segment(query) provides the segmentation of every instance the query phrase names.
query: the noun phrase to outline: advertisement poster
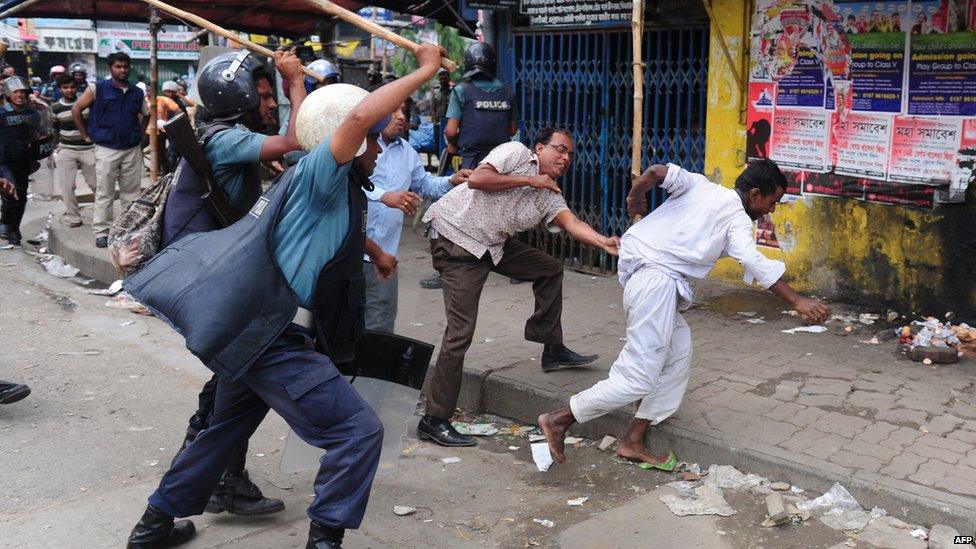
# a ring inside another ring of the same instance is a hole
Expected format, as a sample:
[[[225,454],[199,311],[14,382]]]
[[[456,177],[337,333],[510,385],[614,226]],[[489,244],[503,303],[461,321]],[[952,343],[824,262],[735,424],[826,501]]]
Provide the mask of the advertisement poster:
[[[148,30],[117,29],[101,29],[97,31],[98,37],[98,57],[105,57],[114,52],[118,51],[127,53],[132,59],[150,59],[150,34]],[[197,33],[189,32],[159,32],[158,37],[158,58],[164,60],[198,60],[200,44],[194,38]]]
[[[773,102],[775,90],[775,85],[771,82],[750,82],[749,87],[749,92],[747,116],[746,151],[747,161],[769,158],[769,149],[772,127]]]
[[[912,36],[909,69],[908,115],[976,116],[976,32],[957,32],[948,34],[933,34]]]
[[[781,108],[774,108],[770,154],[770,158],[778,163],[784,169],[802,170],[810,172],[825,172],[827,168],[828,126],[829,113],[822,110],[812,110],[793,108]]]
[[[880,179],[886,179],[893,116],[853,112],[842,118],[838,113],[832,114],[830,156],[834,174]]]
[[[842,198],[850,198],[860,200],[864,198],[864,186],[865,180],[828,173],[808,173],[804,175],[802,195],[815,195]]]
[[[797,53],[796,62],[790,74],[782,77],[778,83],[776,98],[777,105],[784,106],[820,108],[824,107],[824,70],[821,62],[812,50],[804,49]]]
[[[947,202],[964,202],[967,189],[976,177],[976,119],[970,119],[963,122],[961,142],[957,155],[954,169],[953,180],[948,191]]]
[[[961,123],[958,119],[946,118],[928,118],[905,116],[896,116],[893,123],[889,169],[889,181],[908,183],[947,184],[951,181],[956,157],[961,141]]]
[[[780,249],[780,244],[777,238],[773,221],[770,214],[766,214],[757,220],[756,241],[757,245],[776,249]]]
[[[876,180],[864,180],[864,197],[866,201],[874,203],[911,207],[925,209],[930,209],[934,207],[936,187],[925,185],[907,185]]]

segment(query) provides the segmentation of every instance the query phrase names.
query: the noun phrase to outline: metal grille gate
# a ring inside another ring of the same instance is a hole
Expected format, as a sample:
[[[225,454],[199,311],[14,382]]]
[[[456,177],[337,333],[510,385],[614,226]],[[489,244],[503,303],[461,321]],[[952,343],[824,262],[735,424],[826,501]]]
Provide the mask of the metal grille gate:
[[[577,215],[601,233],[620,235],[630,226],[625,203],[629,182],[632,111],[632,66],[631,37],[628,30],[546,32],[518,31],[511,36],[515,89],[527,142],[539,128],[551,125],[567,128],[575,138],[576,153],[572,168],[560,183],[569,206]],[[642,165],[671,162],[699,172],[703,170],[708,46],[708,28],[704,27],[659,30],[649,29],[644,38],[645,83],[643,156]],[[524,235],[528,242],[560,259],[571,268],[601,273],[614,272],[617,261],[602,251],[578,244],[566,236],[537,229]],[[657,207],[662,197],[655,193],[650,207]]]

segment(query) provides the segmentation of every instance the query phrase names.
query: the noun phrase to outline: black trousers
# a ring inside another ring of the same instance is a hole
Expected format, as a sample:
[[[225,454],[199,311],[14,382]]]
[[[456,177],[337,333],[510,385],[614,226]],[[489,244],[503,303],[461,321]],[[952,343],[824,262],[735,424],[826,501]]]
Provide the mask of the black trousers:
[[[11,232],[18,232],[26,208],[31,164],[19,163],[12,163],[5,166],[9,169],[7,175],[0,171],[0,177],[7,177],[15,185],[18,196],[17,200],[4,194],[0,200],[0,224],[7,225]]]

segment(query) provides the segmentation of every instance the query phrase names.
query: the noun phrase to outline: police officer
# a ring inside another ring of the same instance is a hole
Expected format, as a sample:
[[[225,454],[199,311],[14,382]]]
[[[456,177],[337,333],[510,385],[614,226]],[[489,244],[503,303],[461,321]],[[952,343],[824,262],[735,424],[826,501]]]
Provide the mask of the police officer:
[[[264,65],[247,51],[218,55],[203,66],[197,81],[201,98],[208,110],[211,121],[199,128],[207,160],[215,177],[214,183],[239,213],[247,212],[261,194],[261,161],[280,161],[286,152],[300,149],[294,130],[283,136],[267,136],[263,132],[275,125],[274,87]],[[220,225],[203,198],[208,192],[205,180],[183,159],[164,208],[162,248],[190,234],[220,229]],[[285,508],[281,500],[264,497],[260,489],[250,480],[245,467],[247,444],[246,439],[231,457],[217,487],[207,504],[207,511],[246,515],[260,515],[278,512]],[[275,52],[275,63],[294,101],[293,119],[306,96],[300,62],[293,53]],[[198,397],[198,409],[191,418],[180,452],[208,426],[208,419],[213,411],[218,379],[216,375],[205,384]]]
[[[61,65],[54,65],[49,72],[49,82],[42,87],[40,91],[40,98],[49,104],[53,103],[61,98],[60,86],[59,82],[61,77],[66,71],[65,67]]]
[[[79,96],[82,96],[88,87],[87,74],[87,67],[82,63],[76,62],[70,65],[69,70],[70,75],[74,77],[77,85],[77,92]]]
[[[495,77],[497,59],[493,46],[476,41],[464,53],[465,81],[453,88],[447,112],[448,121],[445,131],[445,137],[448,143],[447,150],[449,154],[460,154],[462,158],[461,168],[475,169],[483,158],[495,147],[510,140],[517,130],[518,115],[512,90]]]
[[[20,224],[26,208],[29,176],[41,166],[37,161],[42,157],[32,144],[36,140],[41,129],[41,114],[29,104],[30,89],[22,77],[14,76],[6,79],[3,86],[3,92],[7,101],[0,110],[0,162],[9,172],[9,178],[14,184],[17,192],[15,197],[4,193],[0,207],[0,238],[6,239],[11,245],[20,245],[21,241]]]
[[[320,131],[305,147],[311,152],[288,170],[240,221],[227,228],[198,235],[163,250],[144,267],[126,280],[124,287],[182,333],[190,349],[221,377],[209,424],[172,464],[128,540],[131,548],[168,547],[185,542],[195,534],[192,522],[172,519],[199,514],[206,505],[207,487],[215,485],[228,458],[254,431],[271,407],[308,443],[326,450],[314,485],[315,497],[308,510],[311,521],[306,548],[340,548],[345,528],[357,528],[362,520],[379,458],[383,428],[376,415],[339,372],[334,363],[350,359],[362,330],[365,195],[379,150],[377,138],[391,112],[436,72],[442,51],[431,45],[422,45],[415,53],[421,68],[363,98],[353,86],[330,86],[316,93],[330,101],[331,115],[305,121]],[[324,353],[315,352],[313,337]]]

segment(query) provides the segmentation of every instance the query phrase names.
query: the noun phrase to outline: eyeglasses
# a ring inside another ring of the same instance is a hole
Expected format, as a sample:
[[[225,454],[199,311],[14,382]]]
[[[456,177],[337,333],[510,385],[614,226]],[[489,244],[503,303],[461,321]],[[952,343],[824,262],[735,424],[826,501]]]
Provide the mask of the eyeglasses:
[[[574,156],[574,152],[567,147],[563,145],[546,144],[547,148],[548,147],[554,148],[560,154],[566,154],[572,160]]]

